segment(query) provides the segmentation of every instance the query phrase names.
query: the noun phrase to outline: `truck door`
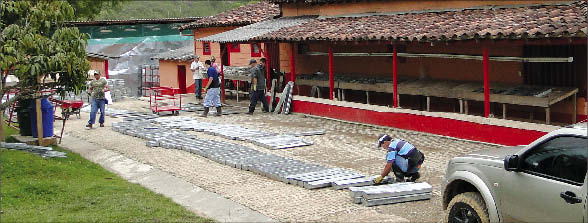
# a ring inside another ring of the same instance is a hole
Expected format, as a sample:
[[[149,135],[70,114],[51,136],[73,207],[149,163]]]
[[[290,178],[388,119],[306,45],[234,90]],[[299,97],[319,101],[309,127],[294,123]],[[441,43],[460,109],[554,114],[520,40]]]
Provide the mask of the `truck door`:
[[[580,222],[584,221],[586,189],[585,181],[586,176],[588,152],[586,148],[588,141],[585,137],[569,136],[561,136],[548,139],[544,142],[530,149],[521,155],[520,171],[514,171],[506,172],[499,195],[501,201],[502,219],[506,221],[552,222]]]

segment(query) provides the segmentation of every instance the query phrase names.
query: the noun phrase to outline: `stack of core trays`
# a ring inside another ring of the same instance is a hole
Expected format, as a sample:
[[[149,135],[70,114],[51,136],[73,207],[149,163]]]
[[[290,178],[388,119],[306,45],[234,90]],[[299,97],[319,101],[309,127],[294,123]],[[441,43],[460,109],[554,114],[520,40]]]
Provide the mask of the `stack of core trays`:
[[[354,203],[361,204],[365,206],[372,206],[404,202],[430,199],[432,195],[432,186],[425,182],[419,183],[408,182],[406,183],[399,183],[375,186],[353,187],[349,188],[351,197]]]

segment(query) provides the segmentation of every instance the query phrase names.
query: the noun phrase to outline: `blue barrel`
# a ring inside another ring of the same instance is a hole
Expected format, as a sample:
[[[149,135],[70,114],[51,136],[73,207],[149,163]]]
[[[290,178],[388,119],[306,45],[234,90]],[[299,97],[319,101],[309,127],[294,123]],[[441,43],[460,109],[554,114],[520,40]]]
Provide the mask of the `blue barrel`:
[[[54,119],[54,113],[53,106],[47,98],[42,98],[41,101],[42,123],[43,131],[43,138],[49,137],[53,137]],[[37,126],[36,103],[33,102],[30,108],[30,112],[31,124],[32,135],[34,138],[38,137],[37,132]]]

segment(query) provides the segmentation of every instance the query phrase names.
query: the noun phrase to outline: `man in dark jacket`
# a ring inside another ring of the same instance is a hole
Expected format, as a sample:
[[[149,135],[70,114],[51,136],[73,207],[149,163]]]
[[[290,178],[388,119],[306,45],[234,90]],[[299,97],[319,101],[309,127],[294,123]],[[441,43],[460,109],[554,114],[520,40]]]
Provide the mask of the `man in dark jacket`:
[[[256,65],[257,63],[255,59],[251,59],[249,63],[250,67],[251,67],[250,71],[251,79],[251,88],[250,103],[249,110],[247,114],[252,115],[255,109],[258,100],[262,101],[263,107],[263,111],[268,113],[269,108],[266,96],[265,95],[266,81],[265,70],[265,58],[260,58],[260,64]]]

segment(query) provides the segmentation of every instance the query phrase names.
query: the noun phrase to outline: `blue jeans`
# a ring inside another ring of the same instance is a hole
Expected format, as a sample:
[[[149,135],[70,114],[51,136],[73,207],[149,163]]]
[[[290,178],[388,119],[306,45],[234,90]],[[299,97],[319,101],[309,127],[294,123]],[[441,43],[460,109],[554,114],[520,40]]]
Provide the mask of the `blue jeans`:
[[[250,98],[250,100],[249,113],[253,113],[257,104],[258,101],[261,101],[263,106],[263,111],[269,111],[269,108],[266,96],[264,90],[257,90],[255,91],[251,91]]]
[[[219,107],[221,106],[220,99],[220,88],[209,88],[204,99],[203,106],[206,107]]]
[[[98,99],[92,98],[91,105],[91,110],[89,124],[95,124],[96,114],[99,108],[100,110],[100,114],[99,123],[102,124],[105,122],[105,100],[103,99]]]
[[[202,79],[195,79],[195,96],[199,99],[201,98],[202,86]]]

